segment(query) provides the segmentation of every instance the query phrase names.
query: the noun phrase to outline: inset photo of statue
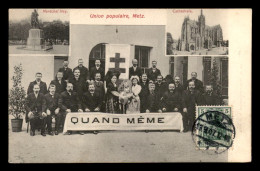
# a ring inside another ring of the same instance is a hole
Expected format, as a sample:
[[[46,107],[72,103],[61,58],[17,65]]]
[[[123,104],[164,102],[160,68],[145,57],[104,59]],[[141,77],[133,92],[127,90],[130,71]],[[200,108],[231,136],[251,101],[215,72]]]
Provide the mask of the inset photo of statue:
[[[69,10],[63,9],[9,9],[9,54],[58,54],[69,55]]]
[[[167,11],[166,40],[166,55],[228,55],[228,46],[229,48],[227,17],[228,19],[228,11],[219,9],[170,9]]]

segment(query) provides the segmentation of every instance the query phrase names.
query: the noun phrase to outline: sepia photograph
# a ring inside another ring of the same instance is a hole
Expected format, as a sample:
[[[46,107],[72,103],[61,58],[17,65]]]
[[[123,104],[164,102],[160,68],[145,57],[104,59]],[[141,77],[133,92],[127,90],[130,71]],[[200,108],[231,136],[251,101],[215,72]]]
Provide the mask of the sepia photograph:
[[[228,30],[226,20],[228,13],[223,11],[219,9],[183,9],[173,9],[167,11],[167,24],[166,28],[167,34],[167,43],[166,54],[169,55],[228,55]]]
[[[151,9],[126,10],[68,9],[9,9],[9,57],[8,72],[9,76],[8,117],[8,163],[140,163],[163,162],[218,162],[247,161],[251,160],[249,150],[251,146],[242,147],[239,142],[249,143],[250,139],[249,113],[245,111],[247,101],[240,96],[247,96],[241,86],[248,85],[248,80],[241,81],[238,74],[250,67],[246,62],[237,61],[244,59],[241,55],[228,54],[228,41],[227,32],[222,30],[228,30],[221,19],[220,25],[214,27],[215,22],[207,22],[207,15],[212,20],[216,15],[215,9],[186,9],[185,13],[199,14],[199,21],[191,20],[187,16],[184,20],[184,32],[171,32],[178,22],[183,20],[181,12],[164,9],[157,10]],[[177,33],[184,34],[185,39],[179,39],[179,44],[174,45]],[[169,25],[169,18],[178,17],[175,25]],[[139,12],[143,17],[138,19],[129,17]],[[244,150],[240,158],[236,158],[242,149]],[[92,18],[94,14],[105,18]],[[164,17],[164,21],[154,15]],[[193,39],[193,30],[197,38]],[[13,15],[22,12],[19,16]],[[121,19],[120,16],[129,16]],[[110,17],[119,17],[114,20]]]

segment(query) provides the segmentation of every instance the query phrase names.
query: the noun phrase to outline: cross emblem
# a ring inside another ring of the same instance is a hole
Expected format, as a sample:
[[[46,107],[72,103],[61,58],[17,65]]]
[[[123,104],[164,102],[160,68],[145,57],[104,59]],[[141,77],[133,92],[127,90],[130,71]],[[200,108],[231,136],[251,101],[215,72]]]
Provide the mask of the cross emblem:
[[[109,68],[109,71],[116,69],[117,70],[121,72],[119,73],[126,73],[126,69],[124,68],[120,68],[120,63],[124,63],[125,62],[125,58],[120,58],[120,53],[115,53],[115,57],[110,57],[110,62],[115,62],[115,68]]]

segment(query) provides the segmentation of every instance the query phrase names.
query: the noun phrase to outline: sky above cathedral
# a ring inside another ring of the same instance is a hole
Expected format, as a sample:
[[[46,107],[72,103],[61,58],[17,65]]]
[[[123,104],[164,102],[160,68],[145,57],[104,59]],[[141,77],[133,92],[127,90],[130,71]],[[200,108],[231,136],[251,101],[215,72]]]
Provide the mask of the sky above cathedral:
[[[167,20],[166,31],[171,33],[173,38],[173,39],[177,40],[180,38],[181,34],[181,30],[184,19],[188,15],[191,21],[192,20],[198,21],[198,17],[201,13],[201,9],[192,9],[188,10],[186,9],[182,11],[180,10],[182,9],[171,9],[167,10]],[[223,38],[224,40],[228,40],[228,24],[232,24],[233,23],[228,23],[229,10],[225,9],[203,9],[203,14],[205,17],[205,24],[209,26],[214,26],[220,24],[222,29],[223,34]]]

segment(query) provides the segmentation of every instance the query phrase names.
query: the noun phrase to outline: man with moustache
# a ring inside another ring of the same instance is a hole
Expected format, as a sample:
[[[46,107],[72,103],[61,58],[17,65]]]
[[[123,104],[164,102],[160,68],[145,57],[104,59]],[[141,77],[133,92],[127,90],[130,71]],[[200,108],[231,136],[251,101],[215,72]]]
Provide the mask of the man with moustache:
[[[206,105],[220,105],[220,101],[218,97],[214,91],[213,92],[213,88],[212,85],[206,85],[205,90],[206,90],[204,94],[203,95],[203,104]]]
[[[141,68],[137,66],[138,64],[138,63],[137,59],[133,59],[132,62],[133,66],[129,68],[129,79],[133,76],[138,76],[140,78],[142,74],[142,72]]]
[[[46,101],[44,96],[41,92],[40,94],[40,87],[38,84],[34,84],[33,87],[33,93],[28,94],[27,98],[26,99],[25,110],[26,108],[26,121],[28,122],[29,119],[31,127],[30,135],[33,136],[35,135],[35,129],[39,126],[41,130],[41,134],[42,136],[46,136],[45,131],[45,127],[47,114],[45,113],[46,109]]]
[[[177,92],[182,96],[184,90],[183,86],[180,82],[180,77],[179,76],[175,76],[174,80],[175,86],[175,91]]]
[[[57,72],[55,80],[52,80],[50,84],[51,85],[55,85],[55,92],[59,94],[65,91],[66,90],[66,86],[67,82],[63,79],[63,72],[59,72],[61,71]]]
[[[59,68],[58,72],[62,72],[63,74],[63,78],[67,83],[68,81],[73,75],[72,69],[68,67],[69,63],[66,59],[63,63],[63,67],[61,68]]]
[[[61,115],[59,106],[58,105],[58,101],[60,97],[59,93],[56,93],[56,86],[54,84],[50,84],[49,89],[49,94],[48,92],[45,96],[46,102],[46,112],[47,116],[46,121],[48,133],[49,135],[53,136],[52,125],[52,117],[56,118],[55,119],[55,135],[58,135],[59,127],[61,123],[60,124],[61,119]]]
[[[90,80],[90,76],[88,68],[87,69],[84,65],[83,67],[83,59],[79,59],[78,62],[78,66],[73,69],[73,74],[76,69],[80,71],[80,77],[85,83],[87,79],[87,82],[91,81]]]
[[[97,92],[95,90],[95,85],[93,84],[89,84],[88,90],[85,94],[84,92],[83,98],[83,102],[82,106],[85,112],[99,112],[101,108],[102,102],[103,99],[102,99],[101,95]]]
[[[163,77],[162,75],[158,75],[157,77],[157,81],[155,85],[155,91],[157,95],[159,100],[161,99],[165,91],[166,93],[167,89],[167,83],[163,82]]]
[[[155,82],[157,78],[158,75],[162,75],[161,74],[160,70],[156,68],[157,64],[157,61],[152,61],[152,67],[148,69],[147,75],[149,80],[151,80]]]
[[[156,93],[155,92],[155,84],[151,82],[150,84],[149,82],[149,92],[146,100],[145,111],[147,113],[158,112],[159,108],[159,101]]]
[[[80,76],[81,74],[79,69],[75,69],[73,74],[75,75],[71,78],[70,78],[68,82],[73,84],[73,91],[75,91],[76,92],[78,96],[80,101],[82,101],[82,99],[83,93],[87,91],[87,83],[83,80],[82,79]]]
[[[42,75],[42,73],[38,72],[37,72],[35,76],[36,78],[36,80],[32,82],[30,82],[27,92],[27,95],[34,92],[33,89],[35,84],[37,84],[39,87],[40,88],[39,93],[42,93],[44,95],[48,92],[47,90],[47,86],[45,82],[41,81]]]
[[[149,93],[148,83],[149,84],[147,77],[147,74],[145,73],[143,73],[141,77],[140,85],[141,87],[141,91],[139,95],[140,99],[140,111],[141,113],[145,113],[146,111],[146,107],[147,97]]]
[[[195,84],[192,80],[191,82],[189,82],[188,90],[185,90],[183,93],[183,99],[182,103],[183,109],[183,122],[184,130],[183,132],[191,131],[195,120],[195,117],[196,105],[200,105],[202,104],[202,100],[201,93],[197,90],[195,88]]]
[[[180,111],[182,98],[180,94],[176,91],[174,83],[169,83],[168,87],[168,91],[165,92],[162,98],[161,103],[161,109],[162,111],[160,112],[178,112]]]
[[[63,128],[64,128],[64,124],[67,113],[76,112],[83,112],[81,105],[81,103],[76,92],[73,91],[73,84],[71,83],[67,83],[66,91],[62,92],[58,101],[58,107],[60,108],[61,116],[61,123]],[[68,131],[68,134],[71,134],[71,131]]]
[[[197,73],[196,72],[192,72],[191,75],[191,79],[187,80],[186,84],[184,88],[187,89],[187,88],[189,84],[189,82],[193,81],[195,84],[195,89],[199,91],[201,92],[199,93],[203,93],[204,91],[203,85],[202,81],[198,80],[197,77]]]
[[[103,81],[104,81],[104,77],[105,71],[104,70],[101,66],[101,62],[98,58],[96,61],[95,59],[95,67],[92,67],[90,70],[90,78],[91,80],[95,80],[95,77],[96,73],[100,73],[101,77],[100,80]]]

